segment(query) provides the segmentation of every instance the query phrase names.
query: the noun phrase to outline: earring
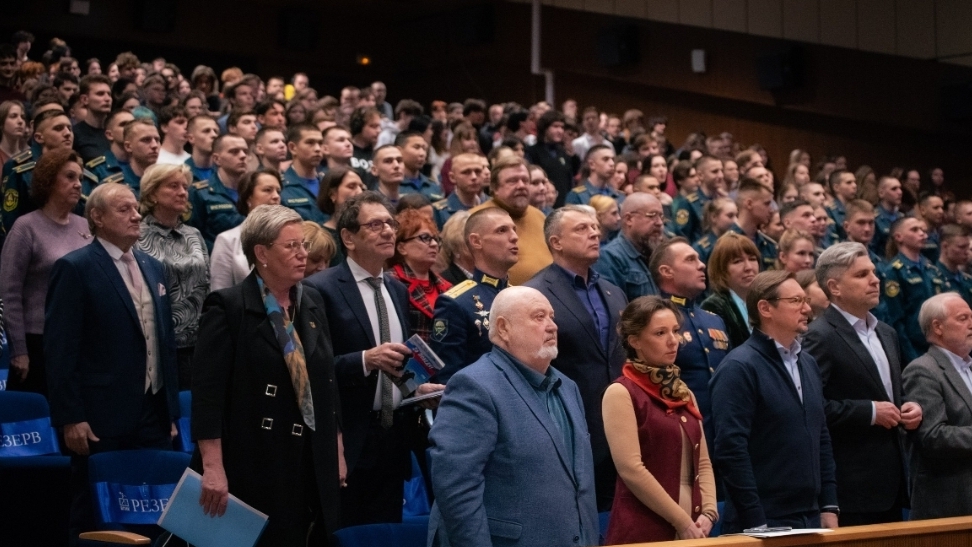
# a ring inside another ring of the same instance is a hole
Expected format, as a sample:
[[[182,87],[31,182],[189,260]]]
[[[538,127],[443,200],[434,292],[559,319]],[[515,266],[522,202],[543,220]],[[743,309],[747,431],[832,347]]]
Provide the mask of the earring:
[[[267,267],[267,263],[263,263],[263,267],[265,268]]]

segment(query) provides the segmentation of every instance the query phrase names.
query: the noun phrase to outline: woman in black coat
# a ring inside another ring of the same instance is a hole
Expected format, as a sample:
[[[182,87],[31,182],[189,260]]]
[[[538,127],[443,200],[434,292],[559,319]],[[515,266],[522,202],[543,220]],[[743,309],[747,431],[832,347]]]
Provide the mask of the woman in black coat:
[[[720,316],[725,323],[732,348],[738,347],[750,337],[751,331],[745,302],[752,282],[759,272],[760,262],[760,253],[755,244],[746,236],[728,231],[717,240],[709,259],[708,266],[709,283],[713,293],[700,305],[703,309]]]
[[[192,467],[203,473],[201,504],[208,515],[223,515],[230,492],[270,517],[258,546],[304,546],[312,523],[315,531],[313,543],[324,545],[337,523],[339,489],[345,478],[338,413],[340,408],[333,369],[333,357],[321,295],[301,284],[307,256],[299,214],[279,205],[264,205],[252,211],[241,228],[242,249],[255,269],[241,284],[210,294],[205,303],[193,365],[192,384],[192,432],[197,448]]]

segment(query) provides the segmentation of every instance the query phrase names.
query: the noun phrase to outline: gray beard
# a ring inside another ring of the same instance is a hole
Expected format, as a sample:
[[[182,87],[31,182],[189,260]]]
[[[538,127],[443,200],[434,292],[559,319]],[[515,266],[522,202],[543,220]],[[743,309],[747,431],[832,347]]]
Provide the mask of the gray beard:
[[[536,356],[540,359],[549,360],[551,361],[557,358],[558,354],[558,346],[542,346],[538,351]]]

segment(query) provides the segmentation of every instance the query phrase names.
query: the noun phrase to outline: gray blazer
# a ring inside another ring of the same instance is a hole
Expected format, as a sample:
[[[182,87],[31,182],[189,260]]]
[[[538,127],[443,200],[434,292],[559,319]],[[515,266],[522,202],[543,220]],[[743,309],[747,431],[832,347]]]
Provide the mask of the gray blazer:
[[[912,435],[914,446],[912,453],[912,519],[925,519],[972,515],[972,395],[946,355],[933,345],[926,354],[911,362],[902,373],[905,398],[916,402],[922,407],[923,417],[921,425]]]
[[[431,444],[431,476],[436,499],[429,521],[428,545],[472,547],[597,545],[598,541],[598,516],[596,506],[591,448],[579,390],[571,380],[554,369],[554,376],[562,382],[558,389],[574,431],[573,452],[565,446],[563,436],[533,388],[504,353],[495,348],[450,379],[429,437]]]

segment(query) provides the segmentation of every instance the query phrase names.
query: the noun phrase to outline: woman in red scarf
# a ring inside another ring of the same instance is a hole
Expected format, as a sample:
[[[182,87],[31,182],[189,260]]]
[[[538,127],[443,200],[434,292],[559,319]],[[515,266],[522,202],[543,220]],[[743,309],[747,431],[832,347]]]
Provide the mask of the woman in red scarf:
[[[694,396],[679,376],[679,369],[674,363],[681,340],[680,313],[673,303],[655,296],[645,296],[632,301],[623,312],[617,328],[628,355],[621,377],[608,387],[603,398],[602,409],[606,436],[619,475],[605,544],[609,545],[700,538],[708,536],[714,522],[718,519],[715,482],[702,428],[702,417],[697,408]]]
[[[431,268],[436,262],[440,248],[440,239],[434,222],[426,215],[415,209],[406,209],[396,217],[400,225],[397,233],[395,254],[391,260],[391,273],[407,286],[409,297],[409,325],[411,332],[418,334],[426,342],[431,332],[433,312],[437,296],[450,288],[451,284],[434,273]]]

